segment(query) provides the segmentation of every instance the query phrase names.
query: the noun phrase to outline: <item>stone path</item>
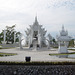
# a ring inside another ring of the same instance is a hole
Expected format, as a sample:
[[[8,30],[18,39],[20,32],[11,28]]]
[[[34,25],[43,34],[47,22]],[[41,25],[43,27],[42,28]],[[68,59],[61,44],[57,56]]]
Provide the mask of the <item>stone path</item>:
[[[39,65],[35,66],[30,65],[32,66],[20,65],[0,65],[0,75],[75,75],[75,65],[52,65],[38,66]]]
[[[4,49],[0,50],[0,52],[11,53],[17,53],[17,55],[4,57],[0,57],[0,61],[25,61],[25,57],[28,56],[32,57],[31,58],[31,61],[51,61],[49,62],[54,61],[61,61],[59,62],[66,61],[70,61],[75,62],[75,59],[64,58],[60,58],[52,56],[49,56],[49,53],[57,53],[57,50],[55,49],[46,50],[46,48],[45,48],[38,50],[29,50],[27,47],[25,50],[21,50],[18,48],[15,48],[11,49]]]

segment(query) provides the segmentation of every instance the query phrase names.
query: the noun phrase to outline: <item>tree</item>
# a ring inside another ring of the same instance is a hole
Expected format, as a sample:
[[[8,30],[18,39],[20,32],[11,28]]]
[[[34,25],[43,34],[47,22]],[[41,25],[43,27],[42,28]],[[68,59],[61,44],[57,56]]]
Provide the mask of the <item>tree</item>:
[[[55,43],[56,43],[56,41],[54,37],[52,41]]]
[[[14,31],[15,25],[14,25],[10,27],[8,26],[6,26],[6,42],[8,45],[11,41],[12,45],[14,42],[14,37],[15,29]]]
[[[21,33],[20,32],[16,32],[16,42],[19,42],[19,36]]]
[[[71,47],[74,47],[74,39],[72,39],[69,43],[70,48]]]
[[[0,43],[2,43],[3,39],[3,30],[0,34]]]
[[[15,42],[18,42],[19,40],[19,35],[22,33],[15,31],[15,25],[12,26],[10,27],[11,26],[6,26],[6,31],[5,29],[6,33],[6,42],[7,44],[12,43],[13,45],[14,41],[14,32],[16,36]],[[2,43],[4,35],[4,30],[2,30],[2,32],[0,34],[0,43]]]

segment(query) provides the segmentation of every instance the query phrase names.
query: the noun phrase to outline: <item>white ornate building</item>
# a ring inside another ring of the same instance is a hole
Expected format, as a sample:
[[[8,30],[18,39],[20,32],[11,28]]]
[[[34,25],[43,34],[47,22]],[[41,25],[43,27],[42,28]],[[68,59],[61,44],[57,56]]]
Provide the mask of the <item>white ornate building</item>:
[[[26,34],[26,43],[30,48],[30,45],[38,44],[40,46],[38,47],[46,46],[46,40],[44,39],[46,39],[45,35],[47,31],[43,28],[42,29],[42,25],[39,25],[39,22],[37,20],[37,16],[35,17],[35,21],[32,26],[31,24],[29,29],[28,27],[26,31],[25,30]]]
[[[64,26],[62,26],[62,29],[59,36],[57,36],[58,46],[59,44],[58,52],[61,53],[68,53],[67,47],[68,47],[69,42],[72,38],[69,36],[68,35],[68,30],[67,32],[64,28]]]

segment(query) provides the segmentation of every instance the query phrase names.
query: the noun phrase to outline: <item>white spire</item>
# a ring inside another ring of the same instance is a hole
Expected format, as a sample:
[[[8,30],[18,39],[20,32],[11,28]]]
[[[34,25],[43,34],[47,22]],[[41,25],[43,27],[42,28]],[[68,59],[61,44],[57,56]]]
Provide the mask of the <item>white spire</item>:
[[[62,29],[60,33],[61,36],[67,36],[68,35],[68,31],[65,31],[64,26],[65,25],[62,25]]]
[[[35,16],[35,20],[34,25],[38,25],[37,16]]]
[[[37,20],[37,15],[35,18],[35,22],[39,22]]]
[[[64,31],[64,25],[62,25],[62,31]]]

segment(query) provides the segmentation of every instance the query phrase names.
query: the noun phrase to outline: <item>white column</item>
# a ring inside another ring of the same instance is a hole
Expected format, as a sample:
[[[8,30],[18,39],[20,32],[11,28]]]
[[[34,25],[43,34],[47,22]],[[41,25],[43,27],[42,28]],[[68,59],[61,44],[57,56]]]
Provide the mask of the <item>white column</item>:
[[[20,34],[19,39],[19,43],[20,49],[23,49],[21,42],[22,42],[21,38],[22,34]]]
[[[48,39],[48,49],[50,49],[50,41]]]
[[[28,46],[30,49],[30,44],[31,40],[29,39],[31,39],[29,34],[28,39]]]
[[[40,28],[39,26],[38,33],[38,43],[41,49],[41,36],[40,38],[41,35]]]
[[[68,53],[67,47],[64,42],[63,44],[60,40],[59,44],[58,53]]]
[[[65,44],[68,48],[69,43],[69,41],[68,43],[66,40]]]
[[[41,34],[39,34],[39,40],[38,41],[41,49]]]
[[[31,45],[33,42],[33,27],[31,27]]]
[[[6,30],[4,30],[4,44],[6,40]]]
[[[33,36],[33,30],[31,28],[31,37],[30,35],[31,40],[31,44],[32,44]]]
[[[16,37],[16,33],[14,31],[14,42],[15,44]]]

